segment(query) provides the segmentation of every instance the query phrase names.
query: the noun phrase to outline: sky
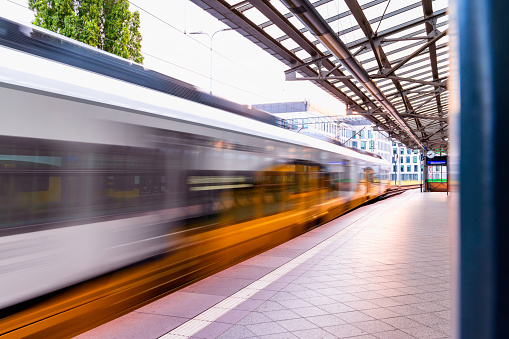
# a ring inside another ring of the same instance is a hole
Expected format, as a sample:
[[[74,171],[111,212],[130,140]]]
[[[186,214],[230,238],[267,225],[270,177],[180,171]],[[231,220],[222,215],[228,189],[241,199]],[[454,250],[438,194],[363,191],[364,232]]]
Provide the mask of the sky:
[[[142,53],[145,57],[144,66],[192,84],[206,91],[210,91],[210,68],[212,64],[212,93],[242,104],[253,104],[273,102],[299,101],[308,100],[313,104],[328,110],[333,114],[345,114],[345,106],[337,100],[309,81],[286,82],[284,78],[285,65],[233,30],[222,31],[214,35],[212,46],[212,63],[210,53],[210,37],[205,34],[189,34],[199,32],[211,34],[228,27],[188,0],[159,1],[155,0],[132,0],[130,4],[130,11],[139,10],[141,19]],[[10,19],[28,23],[33,19],[33,13],[26,8],[28,0],[0,0],[0,16]]]

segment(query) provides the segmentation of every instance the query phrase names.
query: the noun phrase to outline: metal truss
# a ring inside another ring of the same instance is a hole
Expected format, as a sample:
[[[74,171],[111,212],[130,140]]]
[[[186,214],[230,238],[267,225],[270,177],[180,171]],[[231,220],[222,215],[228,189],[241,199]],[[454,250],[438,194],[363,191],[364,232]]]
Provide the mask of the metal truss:
[[[337,115],[333,116],[328,116],[321,115],[315,116],[298,118],[280,119],[281,126],[290,129],[295,129],[299,127],[304,125],[327,124],[338,124],[350,122],[355,121],[362,121],[366,119],[364,117],[354,116]]]
[[[347,114],[357,114],[371,121],[377,129],[387,131],[390,135],[412,148],[447,149],[448,115],[448,101],[447,78],[449,74],[449,61],[447,0],[423,0],[405,3],[404,7],[398,8],[391,6],[391,0],[374,0],[361,4],[356,0],[322,0],[311,2],[307,0],[190,0],[237,31],[288,66],[285,76],[288,81],[311,81],[347,105]],[[316,117],[317,123],[334,122],[335,117]]]

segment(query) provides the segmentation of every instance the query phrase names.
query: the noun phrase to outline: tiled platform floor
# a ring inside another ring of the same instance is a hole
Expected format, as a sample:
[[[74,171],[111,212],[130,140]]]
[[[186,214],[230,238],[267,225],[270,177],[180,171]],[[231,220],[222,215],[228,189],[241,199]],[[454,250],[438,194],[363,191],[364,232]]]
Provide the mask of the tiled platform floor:
[[[448,199],[445,193],[424,193],[414,190],[381,202],[363,207],[291,241],[170,295],[140,309],[79,336],[81,338],[157,338],[166,334],[165,338],[186,338],[168,333],[218,303],[335,234],[333,242],[267,286],[215,320],[204,323],[199,331],[192,331],[191,338],[446,338],[450,337],[450,259],[448,219]]]

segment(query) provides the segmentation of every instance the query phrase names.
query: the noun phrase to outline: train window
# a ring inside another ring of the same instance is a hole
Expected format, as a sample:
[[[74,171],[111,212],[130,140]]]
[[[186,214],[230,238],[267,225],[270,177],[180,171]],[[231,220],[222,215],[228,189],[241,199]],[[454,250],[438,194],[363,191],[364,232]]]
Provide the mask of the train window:
[[[50,184],[49,176],[33,175],[35,176],[15,176],[15,188],[16,192],[32,192],[47,191],[49,188],[49,182]]]
[[[113,190],[117,192],[126,191],[130,191],[134,190],[135,186],[135,176],[131,175],[117,175],[113,177]]]
[[[103,217],[114,214],[143,212],[167,207],[169,203],[176,203],[169,200],[166,194],[176,194],[174,189],[170,193],[160,194],[166,191],[165,158],[158,150],[119,146],[78,143],[56,142],[46,143],[40,140],[2,137],[0,145],[0,169],[1,173],[0,188],[1,192],[0,197],[0,227],[8,227],[40,224],[51,220],[55,222],[76,219],[85,221],[90,217]]]

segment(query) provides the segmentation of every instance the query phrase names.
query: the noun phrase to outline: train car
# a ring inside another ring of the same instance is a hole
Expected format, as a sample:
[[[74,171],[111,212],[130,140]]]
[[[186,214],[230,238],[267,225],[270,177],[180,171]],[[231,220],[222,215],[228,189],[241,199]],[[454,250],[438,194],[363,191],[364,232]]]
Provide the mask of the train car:
[[[1,283],[0,306],[4,315],[0,322],[1,330],[20,337],[38,332],[64,337],[73,335],[121,314],[173,289],[253,255],[305,232],[383,193],[389,182],[389,162],[274,126],[266,115],[209,96],[190,86],[177,82],[185,91],[181,96],[146,85],[151,79],[143,79],[145,69],[104,53],[38,28],[0,20],[0,176],[0,279]],[[62,49],[70,53],[79,52],[87,56],[77,65],[55,57]],[[98,61],[88,66],[95,54],[110,60],[102,72]],[[160,83],[166,78],[168,88],[176,86],[172,79],[158,75]],[[44,46],[33,42],[34,36],[52,43]],[[154,77],[155,72],[147,70],[147,77]]]

